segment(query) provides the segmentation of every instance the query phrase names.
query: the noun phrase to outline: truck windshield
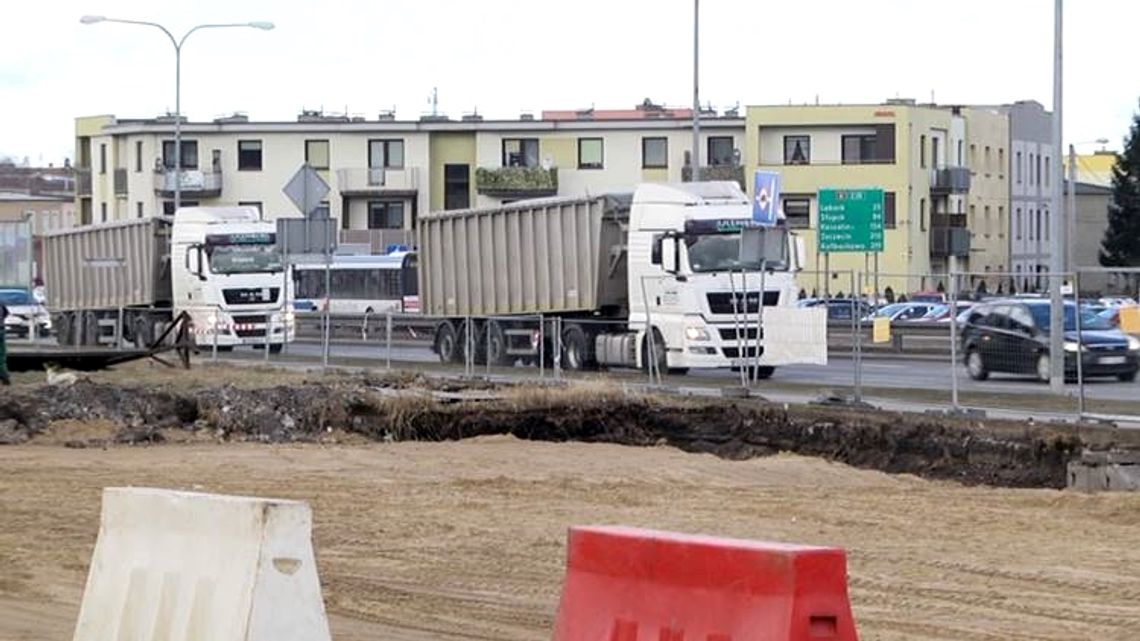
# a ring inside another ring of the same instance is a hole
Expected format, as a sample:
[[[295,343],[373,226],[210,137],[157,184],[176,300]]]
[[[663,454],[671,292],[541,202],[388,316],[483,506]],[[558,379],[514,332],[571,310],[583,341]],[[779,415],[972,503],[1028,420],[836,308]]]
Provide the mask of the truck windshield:
[[[693,272],[711,272],[737,270],[742,268],[739,260],[741,235],[737,233],[720,233],[718,234],[690,234],[685,237],[690,266]],[[781,254],[769,257],[767,265],[770,269],[781,270],[786,269],[785,257]],[[755,269],[755,265],[748,268]]]
[[[212,272],[216,274],[228,274],[274,272],[280,272],[282,268],[280,257],[274,245],[218,245],[210,248],[209,259],[209,265]]]

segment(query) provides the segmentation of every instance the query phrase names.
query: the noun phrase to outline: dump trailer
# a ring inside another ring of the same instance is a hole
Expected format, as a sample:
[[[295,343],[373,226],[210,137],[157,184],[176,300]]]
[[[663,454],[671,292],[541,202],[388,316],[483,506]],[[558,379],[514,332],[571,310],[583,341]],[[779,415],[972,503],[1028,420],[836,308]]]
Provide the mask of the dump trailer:
[[[661,371],[758,365],[758,377],[770,376],[776,362],[819,362],[822,347],[809,344],[825,331],[823,316],[812,310],[794,310],[797,290],[791,273],[802,260],[802,244],[781,224],[766,227],[753,220],[751,202],[734,182],[644,184],[631,193],[524,201],[493,208],[431,212],[418,220],[420,298],[423,313],[437,319],[433,348],[443,362],[468,359],[501,364],[558,356],[566,369],[584,369],[599,366],[652,366]],[[809,346],[803,355],[784,348],[781,358],[765,357],[760,333],[761,301],[770,319],[764,327],[793,329],[788,345]]]
[[[275,225],[261,220],[259,211],[252,207],[193,207],[180,209],[171,217],[153,217],[79,227],[44,236],[45,285],[59,344],[89,346],[122,340],[140,347],[150,346],[170,322],[183,313],[191,316],[196,344],[229,349],[238,345],[265,346],[275,351],[293,337],[293,319],[286,305],[291,288],[285,280],[275,238]]]

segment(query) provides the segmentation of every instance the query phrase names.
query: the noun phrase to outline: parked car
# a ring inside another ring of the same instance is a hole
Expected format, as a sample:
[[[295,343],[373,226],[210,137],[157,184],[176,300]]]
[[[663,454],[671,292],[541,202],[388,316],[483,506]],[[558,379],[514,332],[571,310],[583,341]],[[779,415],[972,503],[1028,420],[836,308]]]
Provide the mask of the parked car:
[[[949,323],[952,315],[951,304],[942,304],[934,307],[918,320],[926,322]],[[957,309],[960,323],[962,317],[962,313],[975,305],[974,301],[961,300],[954,303],[954,309]]]
[[[20,288],[6,288],[0,290],[0,303],[7,307],[8,315],[4,321],[4,330],[7,336],[18,338],[27,338],[30,334],[34,325],[37,336],[46,336],[50,335],[52,328],[50,315],[44,306],[36,301],[29,290]]]
[[[939,305],[938,303],[928,302],[906,302],[904,303],[894,303],[880,308],[872,314],[865,316],[863,321],[870,322],[877,317],[884,317],[889,318],[891,322],[918,320],[924,316],[933,308]]]
[[[947,301],[947,297],[945,293],[936,291],[919,291],[921,292],[916,292],[909,296],[909,302],[940,303],[944,303]]]
[[[863,318],[872,311],[871,306],[861,300],[843,299],[806,299],[799,302],[798,307],[809,307],[826,306],[828,321],[850,321],[854,317],[853,312]]]
[[[1124,305],[1120,307],[1111,307],[1104,309],[1098,313],[1098,316],[1113,326],[1119,328],[1121,325],[1121,317],[1120,319],[1121,310],[1125,308]]]
[[[985,380],[993,372],[1035,375],[1039,380],[1049,381],[1051,372],[1049,330],[1051,305],[1047,300],[1012,299],[979,305],[969,311],[969,317],[962,330],[962,348],[968,373],[974,380]],[[1077,377],[1077,359],[1079,358],[1083,377],[1115,377],[1122,381],[1134,381],[1140,367],[1140,339],[1126,335],[1095,314],[1067,301],[1063,308],[1064,333],[1065,377],[1071,379]],[[1080,330],[1078,334],[1078,312],[1080,316]]]

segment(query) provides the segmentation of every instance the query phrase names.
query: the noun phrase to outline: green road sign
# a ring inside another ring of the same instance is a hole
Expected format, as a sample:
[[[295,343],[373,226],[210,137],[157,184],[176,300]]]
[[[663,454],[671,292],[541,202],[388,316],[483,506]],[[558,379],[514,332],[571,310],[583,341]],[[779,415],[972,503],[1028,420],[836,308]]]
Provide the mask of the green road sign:
[[[882,189],[820,189],[817,195],[819,227],[818,232],[818,251],[831,253],[840,252],[881,252],[884,248],[884,201]]]

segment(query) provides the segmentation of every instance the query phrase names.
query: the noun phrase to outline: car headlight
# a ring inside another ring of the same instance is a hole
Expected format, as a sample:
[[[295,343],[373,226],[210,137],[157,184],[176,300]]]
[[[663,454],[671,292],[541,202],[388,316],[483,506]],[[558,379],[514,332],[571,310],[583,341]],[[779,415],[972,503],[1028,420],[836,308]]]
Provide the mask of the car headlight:
[[[690,326],[685,328],[685,335],[688,340],[697,341],[704,341],[709,340],[710,337],[708,333],[704,328],[696,326]]]
[[[1076,353],[1081,351],[1081,347],[1078,342],[1072,341],[1065,341],[1063,347],[1065,352]]]
[[[1132,337],[1128,337],[1128,346],[1129,350],[1134,351],[1140,351],[1140,338]]]

